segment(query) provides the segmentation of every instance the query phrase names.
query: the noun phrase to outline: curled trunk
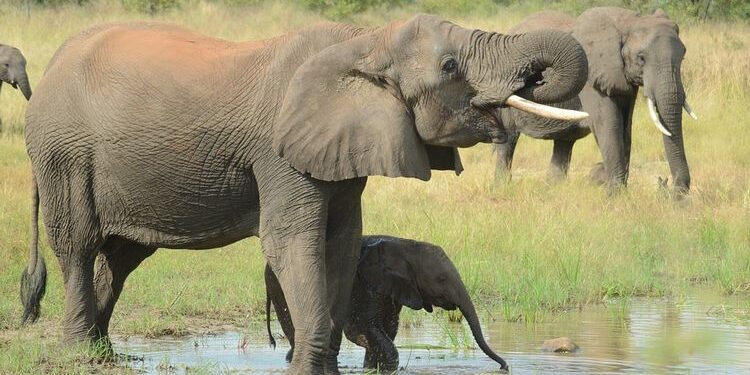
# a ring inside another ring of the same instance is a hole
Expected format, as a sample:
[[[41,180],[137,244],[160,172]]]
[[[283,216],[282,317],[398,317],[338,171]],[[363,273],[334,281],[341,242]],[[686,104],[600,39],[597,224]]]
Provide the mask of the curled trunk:
[[[588,61],[582,47],[571,35],[560,31],[544,30],[515,35],[505,35],[474,30],[469,37],[470,41],[462,51],[463,59],[469,62],[464,72],[478,90],[477,101],[483,105],[501,105],[512,94],[539,103],[550,103],[563,102],[574,98],[584,86],[588,73]],[[508,83],[509,76],[512,81]]]

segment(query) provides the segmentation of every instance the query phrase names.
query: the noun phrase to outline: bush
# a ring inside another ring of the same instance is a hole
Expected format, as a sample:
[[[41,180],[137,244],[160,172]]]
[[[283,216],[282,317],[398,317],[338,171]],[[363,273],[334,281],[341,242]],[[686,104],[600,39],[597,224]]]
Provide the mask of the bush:
[[[494,0],[417,0],[416,2],[420,9],[429,13],[454,15],[458,15],[491,9],[495,3],[500,1]]]
[[[303,0],[302,2],[306,8],[321,12],[325,17],[335,19],[345,19],[352,15],[363,11],[371,7],[379,5],[388,5],[404,3],[407,1],[391,0]]]
[[[131,11],[153,15],[154,14],[179,7],[179,0],[122,0],[122,4],[126,10]]]

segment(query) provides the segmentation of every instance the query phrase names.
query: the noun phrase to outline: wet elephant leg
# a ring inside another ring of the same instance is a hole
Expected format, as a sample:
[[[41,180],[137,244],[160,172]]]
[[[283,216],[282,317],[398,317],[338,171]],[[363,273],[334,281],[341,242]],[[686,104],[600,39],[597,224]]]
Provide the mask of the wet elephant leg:
[[[561,180],[567,177],[567,175],[571,159],[573,147],[575,142],[574,140],[554,140],[553,152],[548,173],[548,180],[555,181]]]
[[[362,232],[361,209],[361,195],[366,183],[366,178],[350,180],[331,200],[328,210],[328,217],[326,237],[326,260],[328,303],[332,320],[330,348],[326,361],[326,373],[338,373],[337,357],[340,349],[343,330],[348,323],[350,315],[350,306],[353,284],[360,253]]]
[[[295,330],[294,335],[294,355],[288,374],[319,374],[323,372],[323,367],[330,340],[330,314],[326,302],[326,288],[324,255],[325,221],[325,199],[322,192],[310,186],[303,186],[305,194],[277,187],[272,194],[261,191],[261,217],[260,234],[263,251],[268,263],[278,279],[284,293]]]
[[[156,248],[144,246],[118,238],[110,238],[103,245],[97,256],[95,265],[94,286],[97,306],[96,329],[99,338],[106,339],[108,335],[109,322],[116,303],[119,297],[126,279],[130,273],[138,267],[142,261],[154,253]]]
[[[94,259],[104,241],[100,235],[99,226],[90,194],[90,181],[87,174],[74,172],[61,175],[49,174],[43,183],[39,184],[41,206],[46,208],[44,212],[44,221],[50,245],[57,258],[61,268],[64,284],[65,296],[63,326],[63,339],[66,343],[85,342],[91,343],[99,337],[95,332],[96,302],[94,291]]]
[[[521,133],[513,132],[508,132],[508,139],[506,143],[493,145],[497,154],[495,177],[495,181],[498,183],[505,183],[510,181],[512,177],[512,164],[515,150]]]
[[[377,369],[381,371],[388,372],[397,370],[399,363],[399,356],[396,346],[382,327],[377,325],[371,325],[365,333],[369,346],[367,350],[363,366],[365,368]]]
[[[93,283],[93,276],[94,256],[89,254],[83,254],[79,249],[79,253],[66,256],[58,256],[63,275],[65,294],[65,309],[63,321],[63,340],[69,343],[94,341],[99,337],[95,330],[96,306]],[[87,249],[84,253],[95,253],[95,250]]]

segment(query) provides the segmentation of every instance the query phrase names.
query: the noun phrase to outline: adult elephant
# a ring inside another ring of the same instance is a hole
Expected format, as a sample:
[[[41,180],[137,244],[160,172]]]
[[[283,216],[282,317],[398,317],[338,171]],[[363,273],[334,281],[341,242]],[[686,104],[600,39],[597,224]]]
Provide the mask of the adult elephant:
[[[176,26],[152,23],[117,24],[95,27],[68,40],[51,61],[27,111],[26,142],[49,241],[61,267],[66,291],[63,331],[66,341],[106,339],[110,317],[127,275],[158,248],[206,249],[222,246],[250,236],[260,236],[263,252],[285,291],[296,330],[292,373],[335,372],[339,343],[330,339],[346,320],[361,235],[361,196],[368,175],[430,179],[431,169],[462,170],[456,149],[506,137],[494,111],[506,104],[528,105],[521,97],[544,102],[564,100],[578,94],[587,72],[586,56],[578,43],[566,33],[547,31],[511,36],[464,29],[433,16],[422,15],[372,30],[328,22],[265,41],[235,43],[203,36]],[[26,306],[38,309],[40,257],[32,246],[32,259],[24,273]],[[536,84],[543,69],[556,73],[544,85]]]
[[[20,50],[11,46],[0,44],[0,90],[3,82],[10,84],[12,87],[21,91],[27,100],[31,99],[32,92],[26,71],[26,60]]]
[[[543,12],[530,16],[511,32],[528,32],[533,30],[554,29],[570,33],[584,46],[589,62],[589,78],[579,97],[556,105],[563,108],[580,109],[590,113],[591,117],[582,121],[561,121],[544,119],[509,109],[502,115],[509,133],[509,142],[498,146],[497,174],[504,177],[509,174],[518,134],[522,133],[537,138],[555,140],[549,175],[556,177],[566,176],[574,142],[593,131],[604,161],[591,174],[614,189],[626,185],[628,177],[631,147],[632,113],[639,88],[643,88],[652,121],[663,134],[664,147],[677,194],[688,193],[690,186],[690,175],[683,142],[681,113],[683,108],[695,118],[686,100],[680,72],[686,49],[679,37],[679,27],[660,9],[647,16],[630,10],[614,7],[589,8],[576,19],[559,12]]]

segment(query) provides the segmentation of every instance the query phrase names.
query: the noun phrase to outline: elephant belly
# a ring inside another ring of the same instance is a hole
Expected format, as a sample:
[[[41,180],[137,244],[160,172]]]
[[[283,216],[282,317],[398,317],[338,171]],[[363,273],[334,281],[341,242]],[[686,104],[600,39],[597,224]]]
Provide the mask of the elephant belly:
[[[139,243],[162,248],[206,249],[224,246],[248,237],[258,235],[259,219],[259,202],[256,182],[250,174],[241,169],[223,171],[214,175],[204,174],[203,178],[190,179],[183,176],[191,174],[189,168],[178,172],[168,171],[156,171],[152,168],[124,178],[111,178],[97,188],[109,199],[97,201],[100,211],[104,213],[102,220],[105,234],[123,237]],[[121,175],[124,170],[117,170]]]

